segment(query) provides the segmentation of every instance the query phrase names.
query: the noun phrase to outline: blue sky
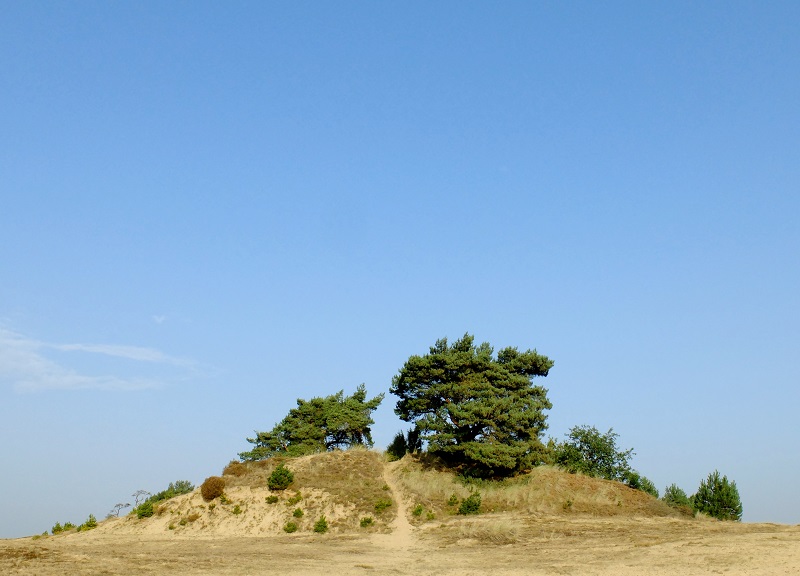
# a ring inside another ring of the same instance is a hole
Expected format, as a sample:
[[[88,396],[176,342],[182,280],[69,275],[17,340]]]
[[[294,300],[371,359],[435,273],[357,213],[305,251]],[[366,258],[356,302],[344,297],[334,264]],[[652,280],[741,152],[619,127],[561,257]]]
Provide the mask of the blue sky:
[[[408,355],[424,353],[440,337],[458,338],[466,332],[497,347],[535,348],[556,362],[544,383],[552,401],[548,434],[560,438],[577,423],[615,429],[623,447],[635,448],[634,465],[662,489],[675,481],[689,493],[715,468],[738,482],[746,521],[800,523],[798,441],[800,313],[800,145],[799,4],[730,2],[598,3],[142,2],[5,2],[0,27],[0,385],[0,492],[6,495],[0,538],[38,533],[61,521],[100,517],[139,488],[157,492],[179,478],[199,483],[248,447],[244,437],[273,426],[301,398],[353,390],[362,381],[371,395],[385,392]],[[375,416],[374,439],[383,447],[403,425],[393,414],[395,399],[388,395]]]

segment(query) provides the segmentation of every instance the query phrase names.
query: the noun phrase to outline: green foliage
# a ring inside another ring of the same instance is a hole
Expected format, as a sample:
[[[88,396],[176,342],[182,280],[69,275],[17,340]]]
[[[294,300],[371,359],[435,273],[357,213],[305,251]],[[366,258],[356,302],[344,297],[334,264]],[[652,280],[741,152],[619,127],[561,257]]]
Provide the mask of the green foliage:
[[[303,498],[302,494],[298,491],[296,494],[287,500],[287,504],[290,506],[294,505],[301,501]]]
[[[242,513],[242,510],[239,504],[237,504],[233,507],[232,512],[233,514],[237,515]]]
[[[480,492],[474,492],[462,501],[457,512],[460,515],[479,514],[482,501]]]
[[[687,494],[679,487],[673,483],[665,489],[662,499],[668,505],[675,508],[690,508],[691,504]]]
[[[152,517],[154,513],[154,506],[156,503],[170,499],[180,495],[189,493],[193,491],[195,487],[192,483],[186,480],[179,480],[168,485],[167,489],[152,495],[132,509],[131,514],[135,514],[139,519],[143,518]],[[144,491],[139,491],[143,494],[147,493]]]
[[[281,463],[271,474],[268,480],[268,486],[270,490],[277,491],[284,490],[290,486],[294,481],[294,474],[286,467]]]
[[[655,498],[659,498],[659,493],[653,482],[647,478],[635,471],[630,471],[626,476],[624,480],[625,484],[632,488],[637,489],[649,494]]]
[[[414,453],[422,450],[422,442],[420,438],[420,432],[418,428],[414,427],[404,434],[402,431],[397,432],[389,446],[387,447],[386,451],[390,461],[399,460],[407,453]]]
[[[633,449],[619,450],[616,444],[618,436],[611,428],[607,433],[601,434],[594,426],[574,426],[567,435],[567,441],[554,445],[554,457],[555,463],[574,473],[578,472],[589,475],[624,482],[631,472],[629,461],[633,453]]]
[[[381,498],[375,504],[374,508],[377,513],[381,513],[388,508],[392,506],[392,501],[388,498]]]
[[[66,522],[62,525],[58,522],[51,528],[51,533],[54,535],[71,530],[77,528],[74,524],[70,522]]]
[[[390,392],[399,397],[395,412],[402,420],[415,423],[421,441],[427,442],[428,450],[452,465],[460,467],[466,474],[482,477],[499,477],[511,475],[541,461],[545,452],[540,438],[546,427],[545,410],[552,408],[545,387],[532,385],[533,377],[546,376],[554,362],[533,350],[522,352],[512,347],[500,350],[495,358],[489,343],[475,346],[473,336],[466,334],[450,346],[446,338],[438,340],[426,356],[412,355],[393,379]]]
[[[205,501],[209,502],[223,495],[225,486],[225,481],[222,477],[214,476],[210,476],[201,484],[201,495]]]
[[[154,513],[154,508],[153,501],[149,499],[133,509],[138,519],[152,517]]]
[[[278,496],[274,495],[270,495],[265,498],[266,503],[271,504],[277,503],[279,500]]]
[[[328,522],[323,514],[315,523],[313,529],[314,533],[326,533],[328,530]]]
[[[298,526],[295,522],[291,521],[289,521],[284,525],[283,530],[287,533],[293,533],[297,531],[298,530]]]
[[[448,507],[449,506],[454,506],[458,504],[459,500],[458,496],[454,493],[449,498],[447,502]]]
[[[296,508],[293,512],[293,517],[298,518],[299,518],[303,517],[304,513],[302,509],[300,508]]]
[[[85,522],[76,528],[79,532],[93,529],[97,527],[97,521],[94,515],[90,514]]]
[[[424,507],[420,504],[418,504],[412,511],[412,515],[416,516],[417,517],[421,516],[424,510]]]
[[[297,456],[357,445],[372,447],[371,426],[374,422],[370,415],[380,404],[384,396],[381,394],[367,401],[365,385],[361,384],[353,395],[345,397],[342,391],[330,396],[313,398],[309,401],[297,399],[297,408],[290,410],[289,414],[269,432],[256,432],[256,437],[246,440],[255,445],[253,449],[239,454],[241,460],[261,460],[277,455]]]
[[[372,517],[368,516],[369,517],[365,517],[361,518],[360,523],[360,527],[365,528],[371,526],[374,522]]]
[[[693,506],[695,510],[721,520],[729,520],[740,521],[742,516],[742,504],[736,483],[728,480],[727,476],[720,477],[719,471],[714,471],[700,485],[697,492],[693,497]]]
[[[406,437],[402,431],[398,431],[389,445],[386,450],[387,455],[391,461],[398,460],[402,458],[408,451],[408,447]]]

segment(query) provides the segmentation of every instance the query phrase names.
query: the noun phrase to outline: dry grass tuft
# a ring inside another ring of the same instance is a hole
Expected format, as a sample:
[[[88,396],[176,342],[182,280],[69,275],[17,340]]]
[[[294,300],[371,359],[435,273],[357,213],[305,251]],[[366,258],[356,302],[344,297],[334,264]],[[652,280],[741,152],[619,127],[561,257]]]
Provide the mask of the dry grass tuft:
[[[240,477],[246,475],[248,470],[246,465],[243,463],[232,459],[222,472],[223,476],[231,476]]]
[[[458,539],[468,539],[475,540],[483,544],[505,545],[519,542],[524,532],[524,525],[520,520],[506,517],[492,517],[459,522],[455,530]]]

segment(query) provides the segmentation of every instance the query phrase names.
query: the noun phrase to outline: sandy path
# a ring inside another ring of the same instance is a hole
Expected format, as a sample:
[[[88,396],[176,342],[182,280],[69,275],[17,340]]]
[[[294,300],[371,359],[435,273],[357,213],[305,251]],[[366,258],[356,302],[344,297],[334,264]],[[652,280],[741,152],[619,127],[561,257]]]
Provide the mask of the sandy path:
[[[383,544],[399,550],[407,550],[413,546],[415,542],[412,526],[407,517],[407,512],[409,507],[408,503],[394,477],[394,473],[399,464],[399,461],[388,464],[384,469],[383,478],[390,491],[392,499],[396,506],[396,515],[394,519],[389,525],[392,531],[389,535],[383,534],[379,534],[374,536],[376,544]]]

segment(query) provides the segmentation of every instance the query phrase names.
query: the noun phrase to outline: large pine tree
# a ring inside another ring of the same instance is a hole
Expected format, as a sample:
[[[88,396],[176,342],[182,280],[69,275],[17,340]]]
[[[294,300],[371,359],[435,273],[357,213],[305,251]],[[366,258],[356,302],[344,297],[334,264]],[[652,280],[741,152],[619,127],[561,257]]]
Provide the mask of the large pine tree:
[[[474,336],[466,334],[450,346],[446,338],[437,341],[424,356],[412,355],[393,379],[390,391],[399,397],[395,412],[402,420],[415,423],[430,452],[461,468],[466,474],[485,477],[499,477],[511,475],[538,462],[545,451],[540,438],[547,426],[544,411],[552,407],[544,387],[532,384],[534,377],[547,375],[554,362],[533,350],[522,352],[512,347],[500,350],[495,357],[489,343],[474,345]]]

